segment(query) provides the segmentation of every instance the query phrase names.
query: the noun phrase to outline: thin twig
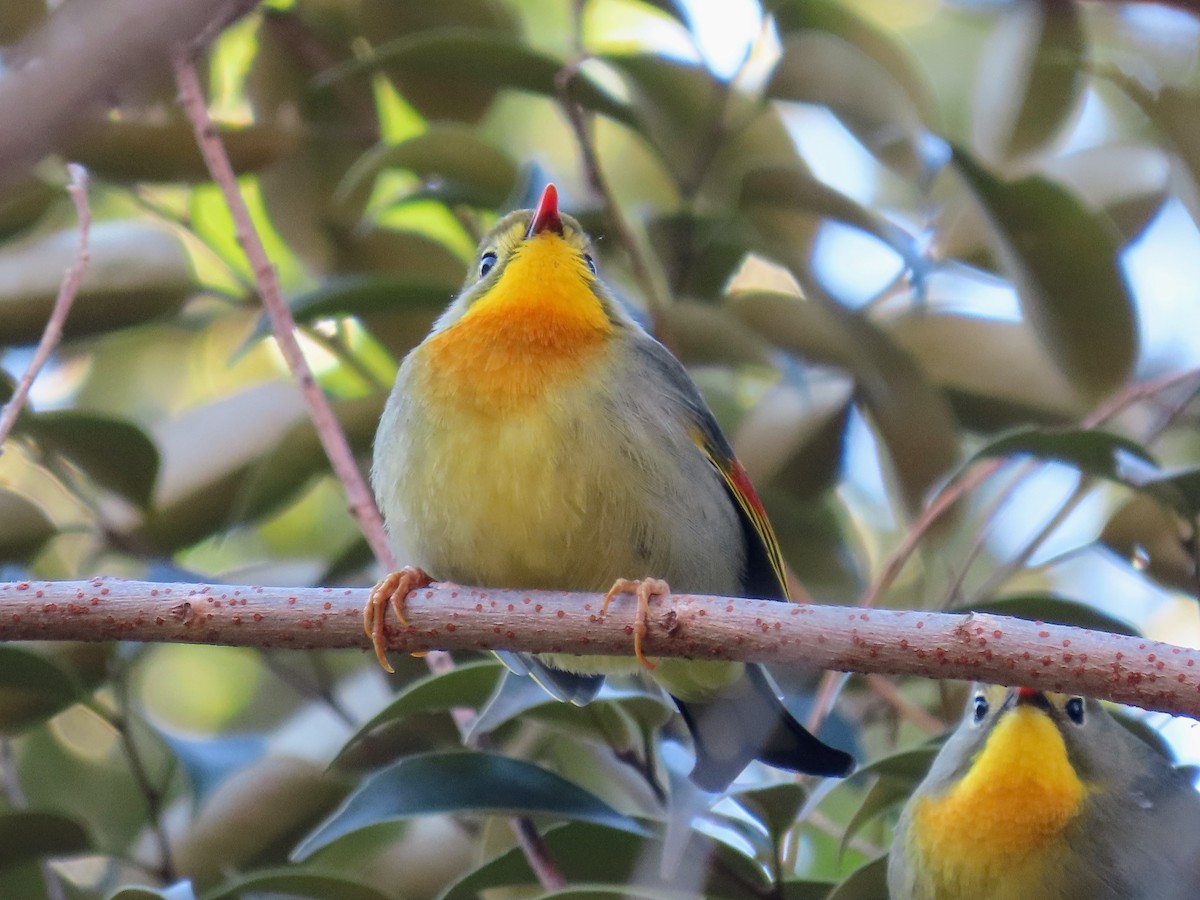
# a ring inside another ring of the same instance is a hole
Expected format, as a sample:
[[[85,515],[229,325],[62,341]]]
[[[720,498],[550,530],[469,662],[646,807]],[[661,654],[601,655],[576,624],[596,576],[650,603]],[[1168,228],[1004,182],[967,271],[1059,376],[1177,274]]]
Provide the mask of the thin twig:
[[[88,175],[85,167],[70,162],[67,167],[70,177],[67,190],[74,203],[79,221],[79,240],[74,260],[65,273],[47,323],[33,357],[20,379],[12,396],[0,414],[0,452],[16,421],[36,377],[61,339],[67,317],[77,295],[90,259],[88,244],[91,216],[87,195]]]
[[[179,878],[174,862],[170,842],[163,819],[164,805],[164,791],[153,783],[140,750],[133,735],[128,710],[128,700],[123,679],[119,677],[116,682],[116,701],[118,708],[113,710],[93,701],[88,706],[117,732],[136,786],[145,801],[151,831],[158,849],[159,861],[156,873],[164,884],[171,884]]]
[[[252,223],[249,211],[238,187],[236,176],[209,114],[195,66],[189,52],[181,49],[172,58],[181,104],[193,126],[197,143],[210,173],[222,192],[235,224],[238,241],[249,260],[262,301],[270,319],[277,343],[306,400],[314,426],[332,466],[346,493],[348,504],[381,567],[390,571],[397,567],[389,546],[381,517],[355,461],[353,453],[322,390],[312,374],[295,334],[296,324],[282,293],[276,272]]]
[[[654,333],[666,343],[669,336],[662,333],[664,311],[668,305],[657,280],[631,226],[622,213],[600,163],[584,111],[571,95],[571,84],[578,76],[583,59],[576,59],[560,69],[555,78],[555,84],[561,105],[570,124],[580,151],[583,168],[590,188],[601,199],[609,226],[626,253],[632,273],[642,293],[652,320]]]

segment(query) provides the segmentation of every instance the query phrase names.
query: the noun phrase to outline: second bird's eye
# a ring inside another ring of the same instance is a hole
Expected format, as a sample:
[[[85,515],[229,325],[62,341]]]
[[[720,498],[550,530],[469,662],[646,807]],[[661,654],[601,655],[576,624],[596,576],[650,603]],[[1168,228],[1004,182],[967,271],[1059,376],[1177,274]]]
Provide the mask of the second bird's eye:
[[[597,274],[597,266],[593,257],[589,254],[584,254],[583,258],[586,265],[593,275]]]
[[[497,261],[497,257],[496,253],[490,251],[483,254],[480,260],[479,267],[479,277],[483,279],[493,269]]]
[[[989,710],[989,705],[987,699],[981,694],[977,694],[974,698],[974,722],[979,723],[985,718]]]
[[[1084,720],[1084,702],[1082,697],[1070,697],[1064,705],[1064,710],[1071,721],[1078,725],[1082,725]]]

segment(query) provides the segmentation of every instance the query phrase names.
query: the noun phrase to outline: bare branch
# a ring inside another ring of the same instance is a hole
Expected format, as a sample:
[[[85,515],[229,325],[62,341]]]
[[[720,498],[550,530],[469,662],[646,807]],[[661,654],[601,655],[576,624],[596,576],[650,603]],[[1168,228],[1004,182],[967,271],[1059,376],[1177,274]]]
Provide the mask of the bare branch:
[[[335,473],[344,487],[349,507],[382,567],[389,570],[396,569],[396,562],[389,547],[382,520],[354,459],[353,453],[322,390],[315,380],[296,337],[296,324],[282,293],[276,272],[252,223],[249,211],[239,189],[236,176],[209,114],[197,73],[188,50],[181,50],[173,60],[182,105],[194,129],[197,143],[214,180],[221,189],[235,224],[238,241],[251,264],[258,290],[271,322],[276,341],[306,400],[314,426]]]
[[[87,3],[58,4],[42,28],[5,53],[4,77],[0,81],[0,181],[0,185],[17,178],[42,157],[62,147],[72,135],[95,120],[126,85],[157,69],[165,71],[170,50],[182,42],[192,42],[215,21],[226,23],[252,8],[258,0],[93,0]]]
[[[72,163],[67,166],[70,178],[67,190],[75,205],[79,221],[79,240],[75,258],[65,273],[50,315],[32,359],[19,381],[11,398],[0,413],[0,452],[16,421],[36,377],[61,339],[65,323],[81,284],[90,259],[88,245],[91,217],[87,194],[88,176],[85,167]]]
[[[651,655],[708,659],[733,659],[812,669],[977,680],[1095,696],[1169,713],[1200,716],[1200,650],[1139,638],[988,614],[864,609],[682,594],[652,601],[645,649]],[[307,588],[153,583],[100,578],[73,582],[0,582],[0,640],[159,641],[302,649],[370,647],[361,625],[361,608],[369,593],[363,588]],[[603,595],[544,591],[494,590],[443,584],[413,592],[405,603],[409,626],[387,628],[390,647],[401,652],[506,649],[520,651],[632,656],[633,597],[618,597],[605,618],[598,615]]]

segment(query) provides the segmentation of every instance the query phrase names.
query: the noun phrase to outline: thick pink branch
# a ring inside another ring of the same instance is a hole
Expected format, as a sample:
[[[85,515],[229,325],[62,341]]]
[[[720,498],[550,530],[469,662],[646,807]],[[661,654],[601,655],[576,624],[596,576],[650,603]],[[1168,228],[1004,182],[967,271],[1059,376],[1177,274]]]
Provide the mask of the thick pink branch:
[[[651,655],[743,660],[814,669],[978,680],[1096,696],[1164,712],[1200,716],[1200,651],[1150,640],[992,615],[880,610],[676,594],[652,603],[646,649]],[[165,641],[292,648],[369,648],[360,623],[366,589],[163,584],[100,578],[81,582],[0,582],[0,640],[107,640]],[[482,589],[445,584],[414,592],[407,601],[408,626],[387,629],[391,646],[398,651],[506,649],[539,652],[632,655],[633,598],[619,596],[604,619],[598,616],[602,595]]]

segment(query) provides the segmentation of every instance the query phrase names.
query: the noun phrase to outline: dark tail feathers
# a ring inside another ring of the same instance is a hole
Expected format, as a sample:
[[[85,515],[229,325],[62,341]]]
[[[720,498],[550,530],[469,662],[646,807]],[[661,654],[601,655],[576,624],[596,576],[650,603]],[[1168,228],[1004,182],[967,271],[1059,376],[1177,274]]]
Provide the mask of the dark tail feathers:
[[[699,787],[712,792],[722,792],[752,760],[757,759],[771,766],[814,775],[843,777],[853,771],[856,763],[850,754],[827,745],[807,731],[784,707],[765,671],[759,665],[747,665],[744,677],[710,701],[686,703],[674,697],[691,734],[696,754],[696,762],[690,777]]]

